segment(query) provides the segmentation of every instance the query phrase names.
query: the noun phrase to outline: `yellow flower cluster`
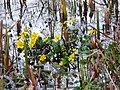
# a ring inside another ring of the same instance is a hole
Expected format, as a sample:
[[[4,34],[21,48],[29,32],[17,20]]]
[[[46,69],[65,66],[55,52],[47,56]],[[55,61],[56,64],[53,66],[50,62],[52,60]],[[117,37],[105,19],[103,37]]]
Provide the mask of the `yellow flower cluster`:
[[[44,61],[46,58],[46,54],[45,56],[44,54],[40,56],[40,61]]]
[[[61,38],[61,34],[59,34],[55,36],[53,40],[55,42],[56,42]]]
[[[21,50],[24,46],[24,42],[20,40],[16,42],[17,48],[21,48]]]
[[[29,43],[29,47],[32,48],[35,44],[38,38],[38,34],[35,32],[34,31],[31,35],[30,42]]]
[[[74,61],[75,57],[75,54],[73,53],[69,56],[68,60],[70,61]]]
[[[23,28],[23,30],[20,34],[20,36],[18,36],[18,39],[25,39],[27,34],[28,34],[28,28]],[[19,40],[16,42],[17,48],[21,48],[21,50],[24,46],[24,42],[25,41]]]
[[[18,38],[18,39],[23,38],[27,37],[26,36],[27,33],[28,35],[28,28],[23,28],[23,31],[21,32],[19,37]]]

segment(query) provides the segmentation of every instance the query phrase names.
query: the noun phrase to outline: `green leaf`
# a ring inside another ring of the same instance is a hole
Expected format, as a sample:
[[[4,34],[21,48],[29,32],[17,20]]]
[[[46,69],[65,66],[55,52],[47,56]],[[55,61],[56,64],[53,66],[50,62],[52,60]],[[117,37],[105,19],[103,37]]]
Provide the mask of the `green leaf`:
[[[78,86],[73,89],[74,90],[81,90],[79,86]]]
[[[57,53],[61,50],[60,49],[56,42],[52,42],[52,46],[53,46],[56,53]]]
[[[68,58],[63,58],[63,61],[64,65],[68,65],[69,63]]]
[[[54,56],[55,53],[51,51],[50,51],[48,55],[50,57]]]

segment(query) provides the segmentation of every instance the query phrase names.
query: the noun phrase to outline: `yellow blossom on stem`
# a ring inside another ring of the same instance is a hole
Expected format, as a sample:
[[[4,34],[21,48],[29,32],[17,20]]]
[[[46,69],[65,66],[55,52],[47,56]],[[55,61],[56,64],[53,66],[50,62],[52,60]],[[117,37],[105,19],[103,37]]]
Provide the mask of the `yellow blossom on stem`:
[[[29,43],[29,47],[31,48],[35,45],[36,41],[37,40],[31,39]]]
[[[42,41],[45,42],[48,40],[48,37],[47,37]]]
[[[34,31],[31,35],[31,39],[37,40],[36,39],[38,38],[38,34],[35,32]]]
[[[25,38],[25,35],[27,35],[23,32],[21,32],[19,37],[17,38]]]
[[[59,65],[62,66],[63,66],[63,61],[60,61]]]
[[[44,61],[46,58],[46,54],[45,56],[44,54],[40,56],[40,61]]]
[[[61,38],[61,34],[59,34],[55,36],[53,40],[54,41],[56,42]]]
[[[19,41],[16,42],[17,48],[21,48],[21,50],[24,46],[24,42],[19,40]]]
[[[96,32],[94,29],[92,29],[89,31],[89,35],[91,35]]]
[[[74,61],[75,55],[73,52],[69,57],[69,59],[68,57],[69,61]]]
[[[76,50],[76,48],[73,48],[72,51],[75,52]]]

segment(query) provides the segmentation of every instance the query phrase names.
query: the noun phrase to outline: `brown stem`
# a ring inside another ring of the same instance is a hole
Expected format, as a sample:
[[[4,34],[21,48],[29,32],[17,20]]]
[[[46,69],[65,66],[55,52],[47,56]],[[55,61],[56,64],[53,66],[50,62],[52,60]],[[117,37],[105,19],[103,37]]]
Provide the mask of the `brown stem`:
[[[58,75],[57,80],[57,87],[60,88],[61,88],[61,84],[60,86],[61,82],[61,77],[62,76]]]
[[[2,33],[3,21],[1,21],[0,24],[0,56],[2,52]]]

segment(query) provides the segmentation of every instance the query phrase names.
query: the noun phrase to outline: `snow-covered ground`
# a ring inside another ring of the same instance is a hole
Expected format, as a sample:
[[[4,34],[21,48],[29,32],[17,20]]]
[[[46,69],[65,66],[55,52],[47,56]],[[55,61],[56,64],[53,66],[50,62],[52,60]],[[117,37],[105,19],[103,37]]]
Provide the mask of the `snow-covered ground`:
[[[45,6],[44,8],[42,12],[42,14],[41,16],[40,14],[41,9],[42,11],[42,2],[41,4],[40,0],[27,0],[26,2],[27,6],[26,11],[24,13],[23,17],[21,21],[22,21],[22,28],[27,27],[29,27],[32,32],[38,32],[40,36],[44,38],[45,37],[43,33],[46,33],[44,34],[47,35],[49,34],[49,30],[48,25],[49,18],[53,17],[51,16],[49,16],[47,12],[47,8]],[[0,0],[0,20],[4,20],[3,21],[4,26],[10,27],[11,26],[17,23],[15,22],[20,19],[19,14],[20,16],[20,6],[18,2],[20,0],[10,0],[11,2],[12,8],[11,6],[12,10],[13,20],[10,19],[9,14],[7,9],[5,12],[3,1],[5,0]],[[8,34],[12,34],[13,36],[11,40],[10,39],[11,45],[11,46],[13,45],[11,44],[17,40],[16,31],[16,27]],[[59,21],[59,17],[57,22],[57,24],[55,28],[55,34],[59,33],[60,31],[60,27],[61,23]],[[102,9],[104,8],[100,8],[99,4],[97,8],[98,9],[101,11],[100,13],[101,22],[105,21],[103,19],[103,17],[104,15]],[[76,22],[76,28],[77,26],[79,29],[79,18],[80,17],[76,16],[76,21],[77,23],[78,22],[77,24]],[[22,64],[23,66],[22,59],[19,63],[19,66],[21,70],[21,68]],[[91,20],[93,21],[93,25],[96,25],[96,22],[94,22],[94,18],[96,18],[96,16]],[[71,81],[76,81],[76,79],[70,78]],[[70,15],[68,13],[68,19],[70,19]],[[48,1],[48,0],[42,0],[43,2],[44,3],[46,2],[44,1]],[[101,0],[97,0],[95,1],[101,2]],[[58,11],[57,16],[59,16],[59,12]],[[5,32],[5,28],[3,32],[4,34]],[[13,47],[11,47],[11,51],[13,49]],[[102,26],[103,25],[100,25],[100,29]],[[32,27],[29,25],[32,24]],[[71,26],[71,28],[75,28],[73,27]],[[42,34],[41,32],[42,30],[43,32]],[[54,89],[50,89],[48,90],[52,90]],[[22,8],[25,9],[25,8],[26,7]],[[89,18],[88,21],[90,21]],[[63,85],[65,85],[64,82]],[[21,56],[23,55],[22,53]],[[39,14],[40,16],[39,18]],[[13,52],[9,52],[11,53]],[[61,90],[63,90],[62,88]],[[120,4],[120,1],[119,2]],[[45,4],[46,5],[48,4]]]

